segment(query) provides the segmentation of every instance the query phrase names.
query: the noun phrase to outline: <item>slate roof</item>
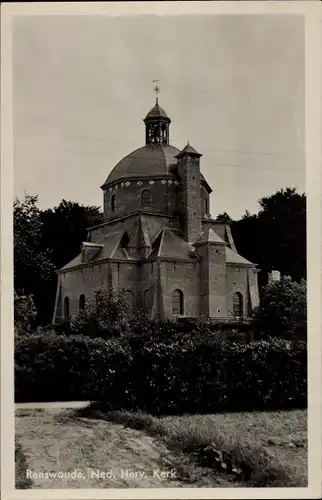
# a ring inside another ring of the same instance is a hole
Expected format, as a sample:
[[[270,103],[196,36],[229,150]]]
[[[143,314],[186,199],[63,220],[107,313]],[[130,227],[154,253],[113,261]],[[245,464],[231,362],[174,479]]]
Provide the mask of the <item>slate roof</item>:
[[[226,255],[226,263],[231,264],[237,264],[250,266],[254,267],[255,264],[252,263],[231,249],[230,249],[227,245],[225,249]]]
[[[169,120],[170,122],[170,119],[164,109],[160,106],[159,105],[157,101],[153,108],[151,108],[151,109],[146,116],[145,120],[153,119],[158,118],[165,118]]]
[[[226,244],[224,240],[210,227],[208,227],[201,235],[199,239],[194,244],[199,245],[205,243],[214,243],[224,245]]]
[[[136,178],[145,176],[151,178],[155,176],[173,175],[172,171],[177,163],[176,156],[180,151],[176,148],[168,144],[148,144],[130,153],[117,163],[117,164],[110,173],[101,188],[119,179],[129,179],[132,177]]]
[[[184,240],[178,236],[177,232],[169,228],[163,227],[155,239],[152,244],[152,251],[149,255],[149,258],[159,257],[162,258],[167,258],[190,259],[196,256],[191,246]]]
[[[188,142],[187,144],[180,153],[176,155],[176,158],[180,158],[186,154],[193,156],[200,157],[203,156],[195,150]]]

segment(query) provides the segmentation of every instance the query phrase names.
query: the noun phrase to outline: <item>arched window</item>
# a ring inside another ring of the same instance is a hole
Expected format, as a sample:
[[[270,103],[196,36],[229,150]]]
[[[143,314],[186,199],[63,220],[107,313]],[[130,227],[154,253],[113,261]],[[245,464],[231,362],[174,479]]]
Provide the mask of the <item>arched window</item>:
[[[181,290],[177,289],[172,293],[172,315],[174,316],[183,315],[184,313],[184,300],[183,293]]]
[[[241,293],[240,292],[236,292],[233,297],[233,312],[234,316],[239,317],[243,317],[243,297]]]
[[[143,190],[141,194],[141,206],[143,207],[147,207],[151,206],[151,194],[150,190]]]
[[[166,143],[167,143],[167,126],[164,124],[162,124],[161,129],[161,142]]]
[[[85,295],[83,294],[81,294],[79,298],[79,312],[84,311],[85,307]]]
[[[67,319],[69,318],[69,298],[66,296],[64,299],[64,318]]]
[[[116,203],[116,199],[115,195],[112,195],[111,200],[111,211],[114,212],[115,210]]]

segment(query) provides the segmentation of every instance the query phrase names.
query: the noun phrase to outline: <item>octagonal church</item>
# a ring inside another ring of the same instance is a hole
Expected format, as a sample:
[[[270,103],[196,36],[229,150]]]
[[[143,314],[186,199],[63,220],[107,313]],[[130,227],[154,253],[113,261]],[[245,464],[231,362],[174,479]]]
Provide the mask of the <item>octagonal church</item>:
[[[181,150],[170,144],[170,119],[156,98],[156,105],[149,111],[144,120],[145,130],[145,145],[128,154],[112,170],[101,187],[104,200],[104,223],[89,229],[86,240],[75,258],[58,271],[58,282],[53,321],[76,315],[93,296],[95,288],[103,285],[116,290],[120,287],[126,290],[126,298],[133,311],[144,310],[151,319],[158,320],[185,317],[225,319],[235,317],[247,318],[259,301],[258,286],[258,270],[255,265],[237,253],[229,225],[211,219],[209,196],[212,190],[200,170],[201,156],[189,143]]]

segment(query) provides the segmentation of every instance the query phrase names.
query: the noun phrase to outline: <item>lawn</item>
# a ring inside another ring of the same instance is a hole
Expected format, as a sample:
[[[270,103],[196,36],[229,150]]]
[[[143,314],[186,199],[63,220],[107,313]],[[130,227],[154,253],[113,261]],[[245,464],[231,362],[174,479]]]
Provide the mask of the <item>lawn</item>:
[[[272,462],[277,462],[290,471],[292,478],[301,486],[307,486],[308,465],[307,446],[307,410],[294,410],[292,411],[238,413],[210,415],[192,415],[162,418],[161,422],[166,426],[169,436],[176,436],[181,433],[183,428],[189,434],[203,436],[210,441],[222,441],[223,446],[238,447],[242,450],[260,448],[265,453],[272,458]]]
[[[147,414],[114,411],[106,413],[97,412],[95,417],[121,423],[126,426],[143,430],[153,436],[158,436],[170,449],[182,452],[197,464],[208,469],[209,474],[217,475],[226,471],[227,477],[233,478],[245,486],[266,487],[307,486],[307,410],[294,410],[292,411],[240,413],[201,415],[188,415],[157,418]],[[85,410],[85,414],[95,414],[95,410]]]

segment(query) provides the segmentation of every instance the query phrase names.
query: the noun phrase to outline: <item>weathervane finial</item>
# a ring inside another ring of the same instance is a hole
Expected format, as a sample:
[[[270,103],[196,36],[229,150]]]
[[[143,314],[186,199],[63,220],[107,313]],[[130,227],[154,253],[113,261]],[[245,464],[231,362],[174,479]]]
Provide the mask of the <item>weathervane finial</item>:
[[[155,83],[154,88],[155,93],[156,91],[156,104],[158,104],[158,93],[160,92],[160,88],[158,84],[159,80],[153,80],[154,85]]]

